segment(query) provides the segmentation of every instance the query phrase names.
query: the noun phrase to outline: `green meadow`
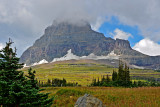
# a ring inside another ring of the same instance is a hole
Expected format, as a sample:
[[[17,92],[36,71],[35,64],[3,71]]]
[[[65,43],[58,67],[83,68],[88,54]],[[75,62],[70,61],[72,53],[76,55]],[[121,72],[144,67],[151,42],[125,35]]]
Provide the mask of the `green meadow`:
[[[79,82],[77,83],[81,85],[81,87],[41,87],[46,90],[42,91],[42,92],[47,93],[51,93],[49,94],[52,98],[54,95],[54,99],[52,107],[73,107],[78,98],[82,96],[86,93],[90,94],[100,99],[106,106],[117,107],[159,107],[160,105],[160,87],[148,87],[132,88],[112,87],[88,87],[86,86],[91,84],[93,78],[101,78],[102,75],[110,75],[110,79],[112,74],[113,70],[119,70],[116,68],[114,68],[110,66],[102,64],[88,63],[60,63],[52,64],[54,63],[50,63],[48,64],[44,64],[32,67],[33,70],[36,70],[36,78],[41,81],[46,82],[48,79],[57,78],[61,79],[64,78],[69,82]],[[130,73],[131,77],[135,76],[148,78],[152,78],[156,79],[160,78],[160,72],[157,72],[153,70],[141,69],[130,69]],[[25,75],[28,68],[24,68],[23,71],[25,71]],[[145,81],[147,80],[142,80],[140,77],[140,80]]]
[[[101,78],[102,75],[107,75],[107,74],[111,77],[113,70],[117,71],[119,69],[106,65],[102,64],[86,63],[75,63],[77,64],[69,63],[64,63],[56,64],[50,63],[48,64],[44,64],[32,67],[33,70],[36,70],[36,78],[42,82],[46,82],[48,79],[57,78],[61,79],[64,78],[68,81],[66,82],[79,82],[77,83],[83,86],[85,86],[90,85],[94,77],[95,78]],[[136,77],[138,76],[139,78],[137,79],[141,80],[144,78],[152,78],[157,79],[155,78],[160,78],[160,72],[157,72],[153,70],[147,70],[135,69],[130,69],[130,75]],[[26,73],[27,70],[29,68],[24,68],[23,71],[25,71],[26,74],[27,72]],[[135,80],[135,79],[136,78],[132,79]]]

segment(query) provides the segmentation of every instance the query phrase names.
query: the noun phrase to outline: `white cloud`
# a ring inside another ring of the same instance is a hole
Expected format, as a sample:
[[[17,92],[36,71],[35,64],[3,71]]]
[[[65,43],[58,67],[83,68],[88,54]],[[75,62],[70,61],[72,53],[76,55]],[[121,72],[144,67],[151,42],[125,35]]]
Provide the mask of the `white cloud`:
[[[142,32],[143,36],[145,36],[150,37],[150,33],[154,35],[150,38],[156,40],[157,40],[157,35],[160,31],[160,29],[159,31],[160,25],[156,22],[160,22],[160,14],[158,14],[160,10],[160,1],[156,0],[136,0],[132,1],[124,0],[119,1],[111,0],[92,0],[92,2],[85,0],[68,0],[66,3],[66,0],[0,0],[0,22],[7,23],[15,23],[19,25],[20,26],[24,26],[28,28],[29,30],[33,30],[33,32],[40,32],[44,27],[48,25],[55,19],[61,21],[69,21],[73,23],[76,23],[81,20],[85,20],[88,21],[94,25],[95,25],[95,29],[97,30],[101,24],[105,21],[104,18],[112,16],[116,16],[120,19],[121,23],[133,26],[136,25],[139,27]]]
[[[111,33],[111,34],[114,38],[114,39],[118,38],[119,39],[123,39],[128,40],[129,37],[134,37],[129,33],[125,32],[117,28],[116,30],[115,28],[114,33]]]
[[[102,25],[106,18],[111,18],[111,16],[117,16],[120,21],[120,23],[127,25],[134,26],[138,26],[142,35],[146,38],[148,38],[154,41],[160,41],[159,35],[160,33],[160,24],[156,22],[160,22],[160,13],[159,15],[160,7],[160,0],[129,0],[131,1],[125,0],[90,0],[92,1],[86,0],[31,0],[0,0],[0,24],[6,25],[6,26],[11,28],[7,28],[6,32],[9,32],[10,36],[6,38],[12,37],[10,38],[15,38],[19,41],[27,40],[30,42],[28,42],[24,45],[22,44],[18,44],[20,48],[32,45],[33,41],[40,37],[42,33],[46,26],[50,25],[55,19],[59,21],[66,21],[74,23],[78,24],[77,23],[81,20],[85,20],[91,23],[93,28],[96,30]],[[3,32],[0,32],[0,36],[1,38],[5,38],[1,33]]]
[[[102,18],[103,17],[98,17],[96,21],[94,21],[96,22],[92,24],[92,29],[96,31],[98,31],[101,26],[106,19]]]
[[[133,48],[134,49],[145,54],[152,56],[160,55],[160,45],[151,40],[147,38],[143,39],[137,43],[136,44]]]
[[[0,50],[4,48],[4,46],[1,42],[0,45]]]

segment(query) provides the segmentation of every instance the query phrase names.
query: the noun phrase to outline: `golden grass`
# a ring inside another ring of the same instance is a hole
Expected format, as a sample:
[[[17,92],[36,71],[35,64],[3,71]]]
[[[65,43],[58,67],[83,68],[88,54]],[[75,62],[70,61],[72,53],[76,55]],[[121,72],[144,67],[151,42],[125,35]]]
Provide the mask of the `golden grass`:
[[[83,86],[83,87],[49,87],[45,87],[46,90],[42,91],[45,92],[49,92],[51,96],[55,96],[54,104],[51,106],[64,107],[73,107],[78,98],[86,93],[88,93],[98,98],[108,107],[156,107],[160,107],[160,87],[151,87],[131,88],[124,88],[118,87],[120,88],[114,87],[84,87],[84,86],[90,85],[92,81],[93,77],[96,78],[100,77],[103,75],[107,75],[107,74],[111,75],[113,70],[117,70],[116,68],[112,68],[106,65],[96,64],[80,63],[76,64],[62,63],[55,64],[46,64],[40,65],[33,67],[32,66],[33,70],[36,70],[36,78],[41,81],[46,82],[49,77],[49,79],[56,78],[60,78],[60,79],[64,78],[69,82],[77,82]],[[151,70],[130,69],[130,74],[136,76],[140,76],[160,78],[160,72],[156,72],[152,70]],[[25,75],[27,72],[26,72],[28,68],[24,68],[26,69],[21,69],[25,71]]]
[[[47,87],[45,91],[42,92],[47,92],[51,93],[50,96],[55,96],[54,104],[51,106],[64,107],[73,107],[78,98],[86,93],[88,93],[98,98],[108,107],[160,107],[160,87],[150,87],[132,88],[126,88],[108,87],[61,87],[57,88],[51,87]]]

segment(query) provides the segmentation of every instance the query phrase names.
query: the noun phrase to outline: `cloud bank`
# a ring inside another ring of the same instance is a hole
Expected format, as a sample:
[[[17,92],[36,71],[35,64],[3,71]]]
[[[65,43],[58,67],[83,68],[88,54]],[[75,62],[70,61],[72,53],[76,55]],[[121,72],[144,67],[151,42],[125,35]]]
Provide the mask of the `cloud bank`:
[[[149,39],[144,39],[142,40],[136,44],[133,48],[134,49],[145,54],[153,56],[160,55],[160,45],[156,43]]]
[[[110,21],[111,16],[116,16],[120,21],[121,24],[132,26],[138,26],[141,32],[141,34],[144,38],[148,38],[153,41],[157,42],[160,41],[159,35],[160,33],[160,24],[157,22],[160,22],[160,13],[159,15],[160,7],[160,1],[156,0],[134,0],[130,1],[126,0],[94,0],[90,1],[86,0],[0,0],[0,26],[7,27],[7,31],[0,35],[2,39],[3,38],[7,38],[11,37],[17,44],[17,48],[21,51],[25,50],[29,46],[38,38],[42,35],[45,28],[53,22],[54,19],[60,22],[65,21],[75,24],[80,24],[79,21],[84,20],[90,22],[96,31],[105,21]]]

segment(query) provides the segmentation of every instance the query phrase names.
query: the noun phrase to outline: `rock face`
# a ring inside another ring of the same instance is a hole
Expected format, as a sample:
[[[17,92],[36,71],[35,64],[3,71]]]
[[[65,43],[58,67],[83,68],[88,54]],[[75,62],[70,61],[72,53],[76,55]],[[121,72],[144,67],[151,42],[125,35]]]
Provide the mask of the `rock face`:
[[[105,107],[102,102],[102,100],[101,102],[98,98],[91,96],[93,95],[86,94],[85,95],[79,98],[78,99],[74,107]]]
[[[32,64],[33,63],[41,61],[42,59],[46,59],[49,63],[50,62],[55,58],[59,58],[65,55],[66,55],[68,50],[71,49],[73,54],[79,56],[87,56],[92,53],[99,56],[102,55],[107,55],[112,51],[114,50],[116,40],[109,38],[107,38],[101,33],[96,32],[92,30],[90,25],[87,23],[83,25],[79,26],[74,25],[66,23],[61,23],[59,24],[54,24],[46,28],[44,35],[34,43],[34,45],[28,48],[22,55],[20,61],[25,63],[28,65]],[[122,45],[124,41],[122,40],[118,40],[119,42],[119,44],[116,46],[121,45],[121,47],[120,48],[124,46],[125,45]],[[121,44],[120,41],[122,42]]]
[[[20,59],[20,62],[30,65],[40,61],[44,59],[49,62],[53,61],[54,58],[58,58],[62,57],[66,55],[68,50],[71,49],[73,54],[80,57],[90,55],[92,52],[94,55],[101,56],[106,56],[113,51],[114,51],[115,54],[120,55],[121,58],[134,65],[148,67],[146,68],[160,69],[160,56],[154,57],[152,57],[148,56],[136,51],[131,48],[129,42],[126,40],[116,39],[115,41],[114,39],[105,37],[102,33],[96,32],[92,30],[90,25],[87,23],[85,23],[81,25],[75,25],[64,22],[62,23],[55,23],[45,29],[44,35],[42,37],[35,41],[35,43],[25,51],[22,55]]]

